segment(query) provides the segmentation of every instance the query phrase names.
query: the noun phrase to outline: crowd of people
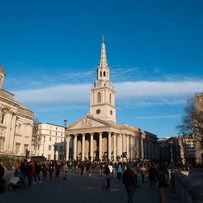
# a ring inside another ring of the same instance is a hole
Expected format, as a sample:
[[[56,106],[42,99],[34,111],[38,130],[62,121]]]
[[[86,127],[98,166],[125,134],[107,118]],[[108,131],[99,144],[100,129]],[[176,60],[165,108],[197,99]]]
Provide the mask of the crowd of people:
[[[57,181],[61,176],[65,181],[67,177],[68,170],[74,171],[76,170],[80,170],[80,174],[83,176],[86,170],[86,176],[91,176],[91,171],[97,169],[96,172],[100,176],[104,176],[103,187],[105,189],[111,189],[111,181],[112,177],[117,178],[118,181],[122,180],[128,195],[128,202],[132,202],[133,197],[136,187],[141,187],[137,183],[137,175],[141,176],[141,184],[149,183],[150,187],[154,188],[157,187],[159,191],[160,202],[163,203],[165,202],[164,191],[169,183],[169,173],[166,164],[162,164],[142,161],[133,163],[121,163],[101,162],[97,162],[85,161],[81,162],[75,161],[71,162],[55,161],[47,161],[40,163],[40,161],[27,161],[26,159],[21,162],[17,161],[14,166],[15,174],[21,174],[24,180],[24,184],[23,187],[26,188],[30,187],[32,184],[40,183],[44,180],[52,180],[53,178]],[[0,193],[2,193],[2,180],[4,173],[3,165],[0,160]],[[171,182],[174,187],[174,181],[173,174],[171,174]]]

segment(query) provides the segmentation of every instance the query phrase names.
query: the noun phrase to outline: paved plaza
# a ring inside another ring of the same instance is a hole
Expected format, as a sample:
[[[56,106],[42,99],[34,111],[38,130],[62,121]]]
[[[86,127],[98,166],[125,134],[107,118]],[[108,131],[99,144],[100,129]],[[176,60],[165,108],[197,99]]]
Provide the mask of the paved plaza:
[[[85,172],[82,177],[80,174],[80,171],[75,171],[73,172],[69,172],[66,181],[62,180],[61,176],[59,181],[52,180],[42,181],[42,183],[33,185],[29,189],[20,191],[20,190],[11,191],[7,191],[7,193],[0,196],[0,203],[8,203],[28,201],[30,203],[41,203],[39,202],[48,203],[52,203],[66,202],[73,203],[77,202],[100,203],[110,203],[114,202],[119,203],[123,203],[127,202],[127,195],[123,184],[121,180],[117,180],[114,176],[111,180],[112,186],[111,190],[104,190],[102,187],[102,183],[105,176],[99,176],[97,171],[91,173],[91,177],[87,177]],[[134,197],[134,202],[158,202],[158,193],[157,188],[155,189],[150,188],[149,183],[141,184],[141,177],[138,176],[138,183],[142,186],[136,189]],[[166,191],[166,203],[180,203],[175,197],[174,191],[171,188],[171,186],[169,186]],[[7,170],[5,177],[8,181],[13,172]]]

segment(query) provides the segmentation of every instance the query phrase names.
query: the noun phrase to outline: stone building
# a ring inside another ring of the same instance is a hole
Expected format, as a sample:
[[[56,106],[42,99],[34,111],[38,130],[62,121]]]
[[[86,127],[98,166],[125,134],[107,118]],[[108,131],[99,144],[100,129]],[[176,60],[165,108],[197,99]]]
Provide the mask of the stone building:
[[[199,164],[203,162],[203,93],[198,93],[196,94],[195,95],[196,113],[193,114],[193,126],[194,132],[196,143],[196,162]]]
[[[49,160],[63,160],[65,155],[66,144],[65,139],[65,127],[48,123],[35,123],[34,125],[32,143],[32,148],[31,155],[36,156],[43,156]]]
[[[100,62],[97,69],[97,79],[93,85],[91,91],[90,112],[82,118],[67,127],[67,148],[66,159],[85,160],[97,160],[124,161],[133,161],[141,159],[149,159],[156,160],[159,158],[158,149],[157,136],[153,134],[132,126],[125,123],[119,124],[116,121],[115,92],[112,81],[110,79],[110,69],[108,66],[106,58],[106,51],[103,39],[101,50],[101,55]],[[73,148],[68,147],[71,143],[73,144]],[[69,142],[73,139],[73,143]]]
[[[33,126],[34,114],[33,112],[27,109],[27,107],[22,104],[21,104],[14,100],[14,94],[11,93],[3,89],[4,80],[5,74],[4,68],[0,65],[0,156],[19,157],[23,157],[30,152],[31,148],[32,130]]]
[[[195,143],[194,136],[192,135],[182,135],[180,136],[166,137],[158,139],[160,152],[160,160],[163,161],[169,162],[174,164],[178,164],[180,165],[185,163],[186,161],[191,163],[195,163],[196,156],[195,153]]]

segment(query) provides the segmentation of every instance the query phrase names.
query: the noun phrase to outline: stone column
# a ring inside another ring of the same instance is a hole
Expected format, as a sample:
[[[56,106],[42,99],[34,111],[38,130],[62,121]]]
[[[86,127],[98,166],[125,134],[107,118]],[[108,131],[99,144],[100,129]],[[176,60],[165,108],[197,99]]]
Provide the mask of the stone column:
[[[24,148],[25,134],[27,130],[26,129],[27,127],[25,123],[23,123],[21,127],[21,131],[22,135],[21,140],[21,148],[20,146],[21,150],[20,148],[20,154],[24,156],[25,155],[24,152]]]
[[[5,143],[4,147],[5,145],[4,151],[7,151],[8,153],[9,149],[10,136],[10,132],[11,130],[10,129],[12,128],[11,123],[12,118],[12,114],[10,112],[6,112],[5,116],[4,120],[5,118],[5,123],[7,127],[5,139]]]
[[[108,132],[108,158],[110,162],[111,160],[111,132]]]
[[[103,156],[102,151],[102,132],[100,132],[99,135],[99,158],[102,162],[102,154]]]
[[[70,135],[67,135],[66,140],[66,160],[69,160],[69,145],[70,139]]]
[[[119,134],[117,134],[117,154],[120,158],[122,154],[122,136],[119,132]]]
[[[73,159],[76,160],[77,152],[77,135],[78,137],[77,133],[75,136],[74,134],[74,147],[73,148],[74,152]]]
[[[85,134],[82,134],[82,161],[84,161],[85,157]]]
[[[129,143],[129,135],[127,133],[126,137],[127,135],[126,142],[126,147],[127,157],[128,161],[130,156]]]
[[[116,133],[114,133],[113,136],[113,151],[114,163],[116,160],[117,152],[117,148],[116,144],[117,146],[116,137]]]
[[[121,134],[122,136],[122,156],[125,151],[125,134]]]
[[[141,144],[140,149],[141,147],[141,159],[144,159],[144,147],[143,138],[141,136],[140,140]]]
[[[129,158],[132,163],[132,135],[129,135]],[[135,145],[134,147],[136,147]]]
[[[12,115],[11,123],[11,127],[12,131],[11,129],[10,134],[9,147],[9,151],[15,153],[14,149],[14,145],[15,137],[14,139],[15,135],[15,129],[16,119],[16,115],[14,112]],[[32,139],[31,136],[30,139]],[[31,131],[32,133],[32,130]]]
[[[91,133],[90,136],[90,150],[91,162],[93,159],[93,148],[94,150],[93,145],[93,137],[94,133]]]

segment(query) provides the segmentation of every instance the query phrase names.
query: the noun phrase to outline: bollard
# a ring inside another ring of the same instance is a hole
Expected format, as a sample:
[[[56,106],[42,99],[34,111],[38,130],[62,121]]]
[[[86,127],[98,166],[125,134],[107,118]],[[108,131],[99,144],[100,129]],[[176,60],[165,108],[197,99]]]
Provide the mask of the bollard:
[[[183,195],[183,199],[184,203],[192,203],[192,200],[189,194],[188,193],[188,189],[191,187],[193,187],[201,184],[201,181],[200,180],[190,179],[192,178],[187,178],[187,180],[186,180],[182,183],[184,190]]]
[[[200,185],[196,186],[195,186],[191,188],[188,189],[188,192],[192,199],[192,203],[203,203],[203,184]]]
[[[183,201],[184,201],[184,189],[183,184],[186,180],[187,182],[188,177],[184,175],[180,178],[180,200]]]
[[[175,187],[176,195],[177,199],[181,199],[180,190],[181,192],[180,188],[181,188],[180,178],[181,180],[182,174],[181,173],[177,171],[175,174]]]

